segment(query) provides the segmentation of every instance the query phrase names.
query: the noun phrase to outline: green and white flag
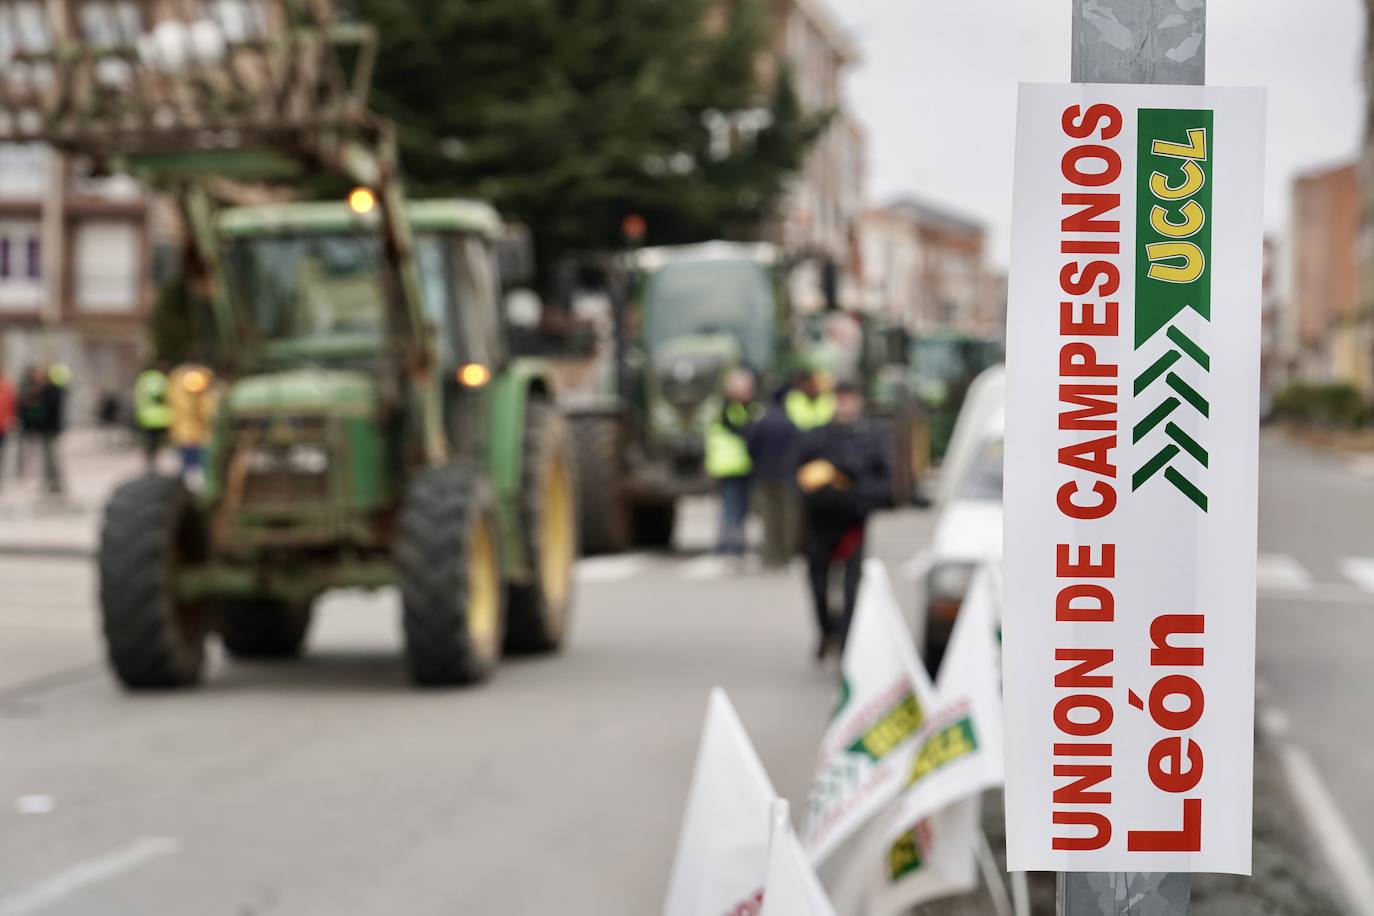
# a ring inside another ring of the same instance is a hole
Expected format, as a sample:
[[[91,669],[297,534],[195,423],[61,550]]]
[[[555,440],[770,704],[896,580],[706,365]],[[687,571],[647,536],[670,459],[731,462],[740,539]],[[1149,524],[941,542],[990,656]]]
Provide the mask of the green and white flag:
[[[1187,86],[1026,85],[1019,100],[1008,324],[1004,541],[1004,677],[1006,701],[1008,854],[1014,870],[1250,873],[1259,368],[1263,214],[1264,91]]]
[[[841,663],[841,688],[836,710],[822,740],[814,782],[810,793],[802,840],[813,861],[819,863],[901,792],[909,775],[917,737],[935,702],[928,676],[915,655],[912,637],[881,561],[871,559],[865,562],[853,619]]]
[[[1003,784],[1004,772],[1002,700],[997,645],[995,572],[983,566],[976,572],[960,611],[936,681],[936,707],[921,729],[902,792],[892,807],[888,840],[896,843],[921,821],[958,801]]]

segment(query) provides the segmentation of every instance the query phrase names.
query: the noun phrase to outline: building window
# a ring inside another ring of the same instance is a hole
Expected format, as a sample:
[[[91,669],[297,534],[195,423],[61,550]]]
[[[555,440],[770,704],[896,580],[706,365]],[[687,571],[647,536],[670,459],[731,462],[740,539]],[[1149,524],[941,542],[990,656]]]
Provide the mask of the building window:
[[[41,275],[41,245],[38,236],[30,236],[26,245],[27,275],[30,280],[38,280]]]

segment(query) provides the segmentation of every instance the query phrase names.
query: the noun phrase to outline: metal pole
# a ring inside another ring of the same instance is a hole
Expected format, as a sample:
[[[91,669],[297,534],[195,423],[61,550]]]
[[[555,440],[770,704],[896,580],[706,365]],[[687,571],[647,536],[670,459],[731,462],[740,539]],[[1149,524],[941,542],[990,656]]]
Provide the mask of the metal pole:
[[[1073,0],[1071,81],[1095,83],[1205,84],[1206,0]],[[1066,916],[1187,916],[1189,900],[1189,875],[1185,873],[1090,873],[1068,872],[1057,875],[1057,913]]]

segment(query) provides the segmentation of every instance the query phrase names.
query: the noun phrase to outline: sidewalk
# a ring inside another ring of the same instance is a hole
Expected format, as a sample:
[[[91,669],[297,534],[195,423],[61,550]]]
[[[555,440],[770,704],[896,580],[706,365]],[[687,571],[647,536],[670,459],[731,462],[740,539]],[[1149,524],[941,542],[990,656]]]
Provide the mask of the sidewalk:
[[[40,458],[36,451],[28,459],[23,479],[15,475],[16,440],[7,441],[3,457],[3,474],[0,478],[0,554],[25,554],[45,556],[87,556],[95,554],[101,510],[108,496],[116,486],[143,473],[142,457],[133,436],[86,427],[67,430],[58,442],[67,492],[58,498],[42,491]],[[162,456],[166,470],[171,470],[171,454]]]

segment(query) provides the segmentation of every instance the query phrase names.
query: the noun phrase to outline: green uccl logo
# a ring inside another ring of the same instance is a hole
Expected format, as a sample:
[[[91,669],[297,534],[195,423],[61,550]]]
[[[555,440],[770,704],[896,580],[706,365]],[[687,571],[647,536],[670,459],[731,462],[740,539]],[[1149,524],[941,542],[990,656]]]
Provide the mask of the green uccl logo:
[[[1209,463],[1208,449],[1178,424],[1186,414],[1208,419],[1211,403],[1200,388],[1210,370],[1210,356],[1197,337],[1209,330],[1211,313],[1211,181],[1214,159],[1212,110],[1140,109],[1139,114],[1139,144],[1134,345],[1136,350],[1157,350],[1159,354],[1133,381],[1134,395],[1157,404],[1132,430],[1132,443],[1150,442],[1159,446],[1133,474],[1132,489],[1137,490],[1156,477],[1166,480],[1205,513],[1208,507],[1208,495],[1198,483]],[[1193,320],[1184,313],[1189,309],[1199,317]]]

